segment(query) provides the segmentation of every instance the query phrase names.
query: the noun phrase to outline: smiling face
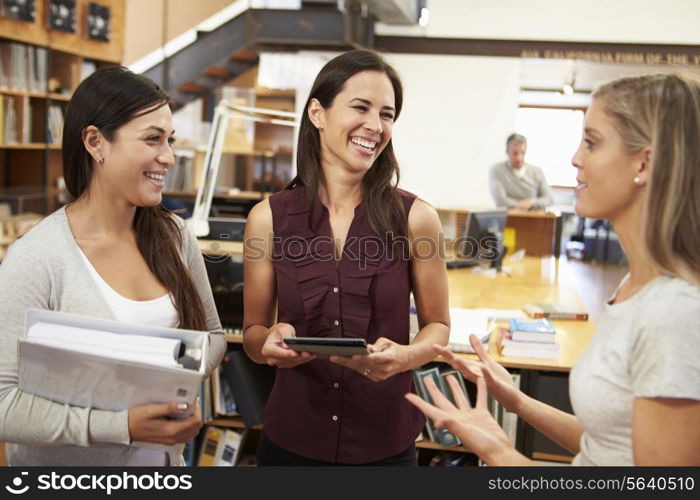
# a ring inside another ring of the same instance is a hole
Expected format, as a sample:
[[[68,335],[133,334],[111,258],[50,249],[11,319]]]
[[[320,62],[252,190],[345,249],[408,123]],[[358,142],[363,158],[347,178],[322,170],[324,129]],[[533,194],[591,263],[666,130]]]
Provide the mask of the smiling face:
[[[308,111],[311,122],[320,129],[321,157],[324,168],[337,166],[354,173],[364,173],[371,167],[391,139],[395,113],[395,97],[393,87],[389,78],[386,74],[376,71],[364,71],[354,75],[347,80],[341,92],[337,94],[332,104],[324,109],[317,100],[311,100]]]
[[[634,153],[627,152],[621,136],[614,127],[613,121],[606,113],[601,102],[595,98],[585,115],[583,138],[581,143],[572,160],[572,164],[578,169],[575,207],[578,214],[586,217],[611,220],[613,223],[631,210],[639,210],[642,200],[642,187],[646,182],[647,171],[642,167],[647,149]],[[635,177],[640,177],[640,184],[635,183]]]
[[[116,199],[123,199],[130,205],[142,207],[158,205],[161,201],[161,194],[165,184],[164,180],[168,170],[175,163],[171,147],[173,136],[172,112],[166,104],[128,122],[117,130],[112,142],[102,139],[101,143],[105,162],[94,167],[93,181]]]

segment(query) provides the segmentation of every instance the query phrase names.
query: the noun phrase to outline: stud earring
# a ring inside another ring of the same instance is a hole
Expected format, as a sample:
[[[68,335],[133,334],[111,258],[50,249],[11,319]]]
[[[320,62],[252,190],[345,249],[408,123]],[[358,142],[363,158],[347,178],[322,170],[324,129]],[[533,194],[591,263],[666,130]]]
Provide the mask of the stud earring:
[[[639,176],[635,176],[633,180],[634,184],[638,186],[641,186],[642,182],[641,178]]]
[[[102,155],[98,153],[97,155],[96,153],[95,159],[97,163],[101,163],[105,160],[104,159]]]

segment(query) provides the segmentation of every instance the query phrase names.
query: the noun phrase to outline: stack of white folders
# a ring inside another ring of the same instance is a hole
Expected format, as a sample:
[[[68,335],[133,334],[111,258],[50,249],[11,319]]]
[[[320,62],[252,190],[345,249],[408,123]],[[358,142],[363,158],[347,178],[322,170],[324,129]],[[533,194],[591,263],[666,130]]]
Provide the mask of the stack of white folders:
[[[208,345],[208,334],[199,331],[125,324],[114,321],[52,311],[31,310],[27,312],[25,337],[18,342],[19,390],[62,403],[75,406],[117,411],[148,403],[185,402],[194,407],[205,373]],[[183,368],[176,360],[182,345],[190,353],[197,352],[197,359],[193,368]],[[167,446],[150,443],[132,443],[136,445],[176,453],[182,446]]]

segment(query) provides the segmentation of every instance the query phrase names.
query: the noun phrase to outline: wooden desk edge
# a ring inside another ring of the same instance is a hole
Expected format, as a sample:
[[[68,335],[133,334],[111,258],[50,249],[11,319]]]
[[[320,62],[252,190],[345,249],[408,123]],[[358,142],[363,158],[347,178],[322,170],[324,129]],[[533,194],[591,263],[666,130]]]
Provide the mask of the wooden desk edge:
[[[198,239],[198,244],[201,252],[206,255],[213,256],[220,256],[243,257],[243,242],[225,241]]]

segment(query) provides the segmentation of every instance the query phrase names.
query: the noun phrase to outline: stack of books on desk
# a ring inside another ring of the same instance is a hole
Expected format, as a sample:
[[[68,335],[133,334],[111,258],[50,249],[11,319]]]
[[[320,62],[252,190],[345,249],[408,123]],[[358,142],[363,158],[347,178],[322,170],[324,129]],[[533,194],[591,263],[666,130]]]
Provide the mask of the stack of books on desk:
[[[551,359],[557,359],[561,353],[556,338],[556,330],[548,319],[527,320],[511,319],[509,329],[501,329],[501,336],[500,351],[503,356],[536,358]]]

